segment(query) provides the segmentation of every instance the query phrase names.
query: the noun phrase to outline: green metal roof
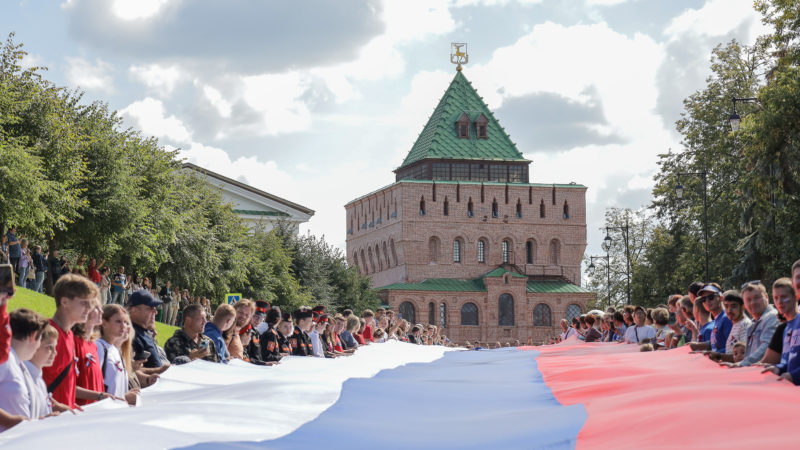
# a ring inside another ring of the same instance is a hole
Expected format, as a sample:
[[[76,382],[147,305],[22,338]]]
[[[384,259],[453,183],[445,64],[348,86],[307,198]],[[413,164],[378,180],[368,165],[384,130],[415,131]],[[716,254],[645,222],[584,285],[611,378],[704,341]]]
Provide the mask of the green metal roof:
[[[239,214],[251,215],[264,216],[273,216],[288,217],[291,215],[283,212],[275,211],[271,211],[249,210],[233,209],[232,212]]]
[[[527,286],[527,292],[532,293],[587,293],[591,292],[577,285],[559,280],[534,280],[532,281],[528,281]]]
[[[397,283],[378,288],[382,290],[426,291],[449,292],[486,292],[486,287],[483,280],[489,277],[499,277],[507,273],[517,278],[527,278],[527,276],[510,271],[501,266],[476,279],[470,280],[464,280],[448,278],[427,279],[417,283]],[[577,285],[561,280],[528,280],[526,289],[527,293],[588,293],[592,292]]]
[[[422,291],[461,292],[485,292],[486,289],[482,279],[468,280],[462,280],[447,278],[441,278],[439,279],[427,279],[418,283],[397,283],[382,287],[381,290],[399,290]]]
[[[527,276],[508,270],[502,267],[498,267],[483,276],[483,278],[496,277],[501,277],[507,273],[511,274],[512,277],[521,278],[527,278]]]
[[[431,158],[435,159],[446,158],[470,160],[482,160],[527,161],[493,115],[488,107],[463,74],[459,70],[400,167],[404,167],[417,161]],[[464,112],[473,120],[483,113],[487,119],[487,139],[477,139],[474,124],[470,126],[469,139],[458,139],[455,121]]]

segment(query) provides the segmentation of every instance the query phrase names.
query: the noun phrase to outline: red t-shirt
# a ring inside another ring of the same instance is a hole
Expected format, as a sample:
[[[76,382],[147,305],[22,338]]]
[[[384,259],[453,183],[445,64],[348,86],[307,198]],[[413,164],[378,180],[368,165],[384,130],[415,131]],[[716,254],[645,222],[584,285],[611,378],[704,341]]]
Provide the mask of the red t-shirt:
[[[333,345],[334,351],[340,352],[343,352],[343,347],[342,347],[340,339],[338,335],[334,333],[335,344]]]
[[[9,355],[11,338],[12,334],[10,326],[10,319],[7,310],[7,304],[0,306],[0,364],[5,363],[7,360]]]
[[[45,382],[48,386],[60,375],[67,365],[71,365],[65,376],[52,394],[54,399],[74,409],[76,402],[76,385],[78,369],[75,354],[75,345],[74,336],[71,330],[65,332],[56,322],[51,319],[50,323],[58,332],[57,353],[53,363],[50,367],[44,367],[42,370],[42,375]]]
[[[87,341],[78,336],[74,336],[75,352],[78,363],[77,386],[90,390],[98,392],[105,392],[103,375],[101,366],[102,362],[99,359],[96,342],[92,341]],[[85,405],[97,401],[92,399],[76,399],[77,405]]]
[[[371,326],[369,325],[365,325],[365,328],[363,333],[363,337],[365,341],[367,341],[374,342],[373,331]]]
[[[365,341],[363,335],[359,333],[352,333],[353,336],[359,345],[365,345]]]
[[[100,273],[99,273],[94,265],[90,265],[87,272],[89,279],[98,284],[101,283],[102,278]]]

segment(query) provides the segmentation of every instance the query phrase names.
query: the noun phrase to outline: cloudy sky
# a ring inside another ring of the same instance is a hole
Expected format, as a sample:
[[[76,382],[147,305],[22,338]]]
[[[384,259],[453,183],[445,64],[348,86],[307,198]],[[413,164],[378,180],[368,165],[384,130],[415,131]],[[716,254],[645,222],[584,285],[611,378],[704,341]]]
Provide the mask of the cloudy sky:
[[[102,99],[121,112],[127,124],[159,138],[164,145],[180,148],[185,159],[314,209],[317,215],[301,230],[324,236],[343,249],[346,229],[344,203],[394,181],[393,171],[402,161],[456,71],[449,61],[450,42],[469,42],[470,61],[464,71],[528,159],[532,160],[532,182],[576,182],[587,185],[589,253],[600,253],[604,209],[610,206],[638,207],[649,203],[657,153],[681,147],[673,126],[682,109],[682,99],[704,85],[711,48],[734,38],[749,44],[764,30],[750,0],[371,0],[246,1],[240,0],[70,0],[63,1],[5,0],[0,7],[0,32],[16,32],[16,40],[25,44],[28,65],[48,66],[51,81],[85,90],[87,99]]]

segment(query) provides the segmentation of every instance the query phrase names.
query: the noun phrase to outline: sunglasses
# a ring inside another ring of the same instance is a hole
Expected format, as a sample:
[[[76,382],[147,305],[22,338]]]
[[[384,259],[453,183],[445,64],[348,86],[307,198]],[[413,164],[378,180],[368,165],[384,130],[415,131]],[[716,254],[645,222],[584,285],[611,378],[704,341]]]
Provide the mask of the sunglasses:
[[[753,280],[745,283],[741,286],[740,290],[744,290],[747,286],[754,285],[752,286],[761,285],[761,281],[759,280]]]

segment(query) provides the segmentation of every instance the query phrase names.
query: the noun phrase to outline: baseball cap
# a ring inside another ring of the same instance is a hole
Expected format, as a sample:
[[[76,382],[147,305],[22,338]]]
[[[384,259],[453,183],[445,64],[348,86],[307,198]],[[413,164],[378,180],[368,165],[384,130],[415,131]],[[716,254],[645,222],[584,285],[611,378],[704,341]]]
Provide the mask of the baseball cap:
[[[721,295],[722,291],[717,287],[712,284],[707,284],[698,292],[698,296],[703,296],[707,294],[712,293],[717,295]]]
[[[142,289],[133,292],[130,296],[128,300],[128,307],[131,307],[140,305],[144,305],[155,308],[162,305],[164,303],[159,299],[153,297],[149,291]]]

